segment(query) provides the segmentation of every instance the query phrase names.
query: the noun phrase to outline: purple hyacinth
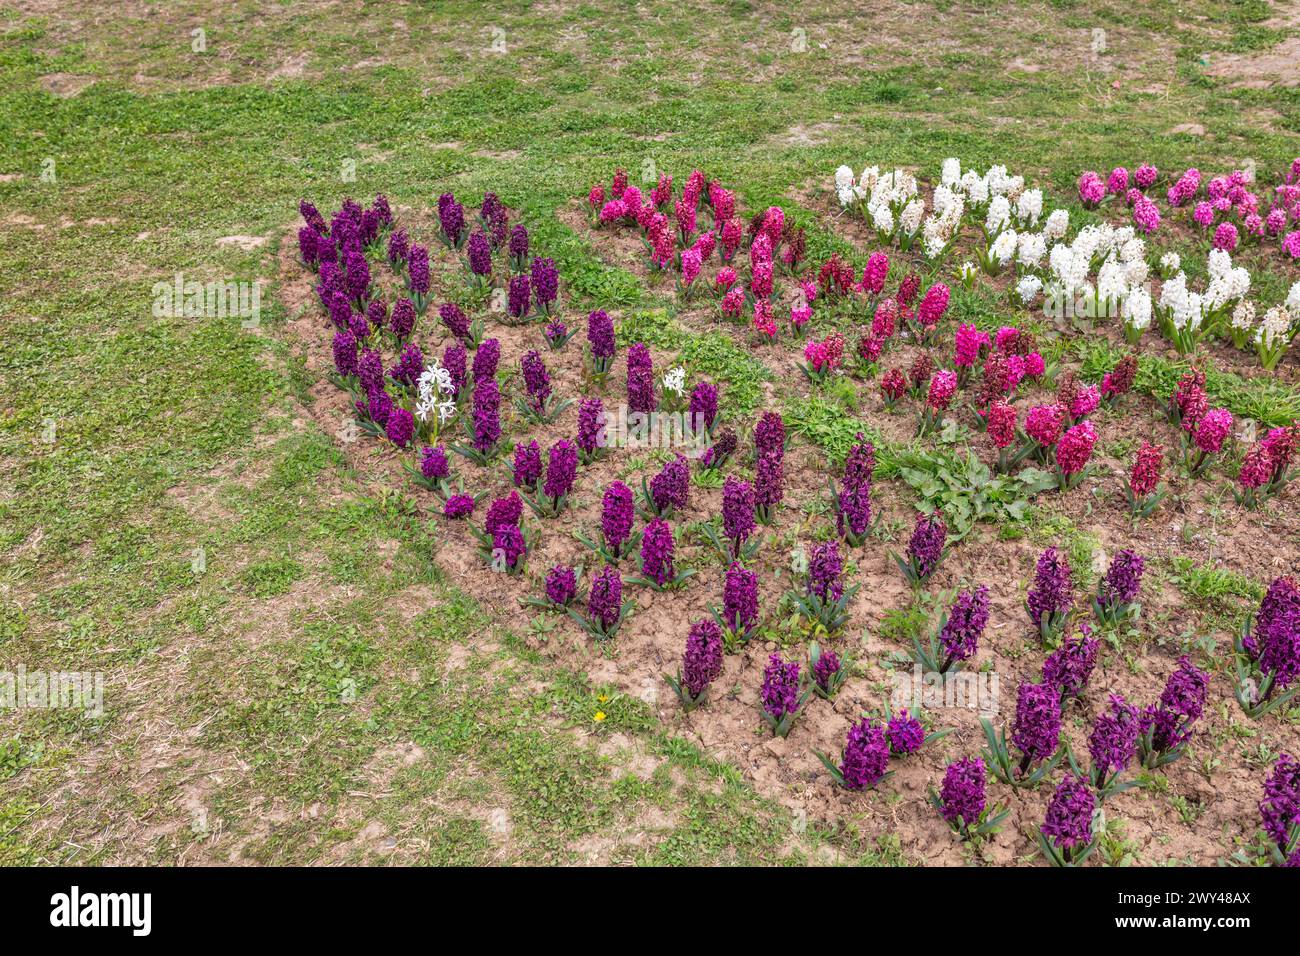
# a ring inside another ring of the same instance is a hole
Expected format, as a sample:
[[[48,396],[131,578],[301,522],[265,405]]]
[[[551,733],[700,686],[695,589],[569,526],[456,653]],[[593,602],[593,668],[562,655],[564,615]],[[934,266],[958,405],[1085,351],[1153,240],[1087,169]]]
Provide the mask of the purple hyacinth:
[[[381,427],[385,427],[394,407],[391,397],[382,388],[377,390],[368,392],[367,402],[357,402],[356,406],[358,410],[369,417],[373,422]]]
[[[533,409],[541,410],[552,393],[549,373],[541,356],[536,350],[530,350],[521,357],[520,364],[523,378]]]
[[[476,384],[481,381],[493,378],[497,372],[500,356],[500,342],[496,339],[485,339],[476,350],[471,369]]]
[[[1063,703],[1069,699],[1082,697],[1096,663],[1100,645],[1099,640],[1091,635],[1091,628],[1086,624],[1081,624],[1079,631],[1066,636],[1061,646],[1045,660],[1042,670],[1043,681],[1058,689]]]
[[[988,587],[980,585],[973,591],[962,591],[949,609],[948,616],[940,633],[940,643],[945,653],[945,662],[941,670],[945,671],[953,662],[972,659],[978,650],[978,643],[989,621],[989,608]]]
[[[1057,787],[1046,810],[1045,820],[1040,829],[1042,834],[1069,859],[1069,855],[1074,851],[1088,846],[1093,840],[1092,826],[1097,804],[1096,797],[1086,782],[1073,774],[1068,774]]]
[[[721,467],[735,452],[738,442],[735,432],[731,429],[724,429],[711,446],[700,459],[701,467],[709,469],[715,469]]]
[[[494,447],[501,434],[500,419],[500,396],[499,387],[493,377],[475,383],[473,394],[473,444],[476,450],[485,455]]]
[[[367,317],[362,313],[349,311],[347,326],[354,336],[360,341],[367,340],[371,332],[371,328]]]
[[[870,495],[871,489],[871,482],[855,485],[851,485],[846,482],[839,490],[836,502],[837,533],[843,537],[850,535],[855,539],[861,539],[867,532],[871,524],[872,508]]]
[[[887,728],[890,749],[895,755],[902,756],[917,752],[925,741],[925,732],[923,724],[906,709],[890,717]]]
[[[395,302],[389,321],[390,329],[399,341],[403,341],[409,337],[414,329],[416,314],[414,305],[408,298],[402,297]]]
[[[322,216],[315,205],[305,199],[300,201],[299,208],[300,214],[309,227],[324,235],[327,231],[327,227]]]
[[[470,270],[473,274],[481,277],[489,275],[491,271],[491,246],[488,238],[482,231],[477,231],[470,235],[468,243],[468,258]]]
[[[319,244],[320,234],[310,226],[302,226],[298,231],[299,253],[304,262],[311,266],[317,265],[320,260]]]
[[[751,485],[733,476],[728,475],[724,483],[722,511],[724,534],[732,543],[732,557],[738,556],[742,545],[749,537],[755,527],[754,512],[754,497]]]
[[[634,498],[632,490],[624,483],[616,480],[607,486],[603,496],[601,524],[606,548],[611,554],[618,556],[624,544],[628,539],[634,520]]]
[[[757,623],[758,613],[758,581],[756,573],[748,570],[738,562],[733,562],[729,566],[725,577],[723,599],[723,616],[726,626],[737,634],[744,635]]]
[[[459,519],[471,516],[475,506],[475,501],[472,495],[460,493],[449,496],[444,507],[444,515],[450,519]]]
[[[592,355],[597,361],[610,362],[616,354],[616,342],[613,322],[609,315],[603,310],[597,310],[589,313],[587,328],[587,339],[590,345]]]
[[[457,342],[448,346],[444,351],[442,362],[443,367],[447,370],[451,379],[453,398],[458,399],[467,379],[467,351],[463,344]]]
[[[553,604],[560,606],[567,606],[576,594],[577,579],[575,570],[571,567],[556,564],[548,573],[545,580],[545,591],[547,599]]]
[[[783,457],[785,440],[785,428],[782,416],[778,413],[769,411],[763,414],[755,428],[754,437],[757,458],[761,460],[765,454],[772,454]]]
[[[552,258],[534,257],[531,266],[531,282],[539,310],[548,313],[551,304],[556,300],[558,289],[558,272]]]
[[[537,440],[532,440],[526,444],[522,442],[516,444],[513,462],[513,476],[514,484],[518,487],[529,489],[534,488],[542,476],[543,468],[540,448]]]
[[[426,247],[416,244],[411,247],[408,258],[408,279],[410,289],[419,296],[428,296],[431,285],[431,277],[429,265],[428,251]]]
[[[509,315],[516,318],[523,318],[529,313],[531,301],[531,289],[529,277],[525,275],[517,275],[511,277],[508,284],[507,309]]]
[[[651,355],[647,346],[638,342],[629,347],[627,355],[627,384],[628,406],[630,411],[648,413],[656,409],[656,402],[653,367]]]
[[[1025,682],[1019,688],[1012,732],[1012,743],[1024,754],[1019,773],[1024,774],[1032,765],[1048,759],[1055,753],[1058,747],[1061,727],[1060,697],[1056,688],[1046,683],[1036,684]]]
[[[526,556],[527,550],[525,540],[519,528],[513,525],[504,525],[496,529],[493,535],[493,554],[501,554],[504,558],[506,567],[513,570],[519,567],[522,559]]]
[[[1165,752],[1177,748],[1190,738],[1193,725],[1203,712],[1208,692],[1208,675],[1194,666],[1185,654],[1178,659],[1178,668],[1169,677],[1157,704],[1147,710],[1145,717],[1151,729],[1151,745],[1156,752]]]
[[[845,460],[844,473],[844,484],[849,487],[869,486],[873,480],[875,464],[875,454],[874,445],[859,432],[855,437],[855,442]]]
[[[458,246],[465,227],[464,209],[451,193],[444,193],[439,197],[438,206],[441,232],[453,246]]]
[[[577,448],[569,440],[561,439],[552,446],[549,451],[543,494],[553,501],[557,501],[569,494],[574,483],[578,462]]]
[[[364,255],[358,251],[348,252],[345,258],[345,280],[349,298],[359,303],[365,300],[371,283],[371,279],[368,263]]]
[[[375,350],[366,348],[361,353],[358,365],[357,375],[362,388],[368,395],[382,389],[383,385],[384,371],[380,354]]]
[[[1300,823],[1300,762],[1288,754],[1282,753],[1264,787],[1265,795],[1259,806],[1263,828],[1284,854],[1289,848],[1289,834],[1292,827]]]
[[[394,220],[389,202],[383,194],[377,194],[372,204],[371,208],[376,214],[378,223],[382,226],[386,227],[392,224]]]
[[[691,394],[689,405],[692,426],[693,430],[712,430],[718,414],[718,389],[716,385],[706,381],[702,381],[696,385]]]
[[[529,249],[529,236],[527,228],[521,224],[517,224],[511,229],[509,238],[508,253],[512,260],[521,264],[526,260]]]
[[[1274,690],[1287,688],[1300,674],[1300,589],[1292,578],[1280,577],[1272,582],[1261,604],[1249,633],[1243,639],[1242,644],[1248,655],[1257,662],[1263,675],[1274,674],[1274,680],[1269,692],[1271,696]]]
[[[589,460],[603,446],[605,438],[603,402],[598,398],[589,398],[582,401],[579,407],[578,420],[577,443],[580,450]]]
[[[883,779],[887,770],[890,747],[885,730],[874,720],[864,718],[851,726],[846,740],[840,772],[846,789],[857,791],[873,787]]]
[[[1101,713],[1096,720],[1088,741],[1095,781],[1100,787],[1111,775],[1121,773],[1132,760],[1137,751],[1138,741],[1144,726],[1143,716],[1139,708],[1129,704],[1122,695],[1111,693],[1108,699],[1109,711]]]
[[[386,432],[389,439],[400,448],[406,448],[414,437],[415,423],[412,413],[406,408],[399,406],[395,406],[389,415],[386,424]]]
[[[759,457],[755,472],[754,490],[756,507],[767,513],[783,500],[784,486],[783,450],[766,451]]]
[[[568,331],[566,325],[561,321],[557,319],[547,323],[544,327],[543,333],[546,340],[554,346],[559,347],[566,338]]]
[[[843,564],[836,541],[828,541],[813,547],[808,569],[806,588],[809,595],[814,595],[826,602],[840,601],[843,591]]]
[[[682,686],[692,698],[698,699],[704,691],[721,673],[723,661],[722,634],[716,623],[707,619],[701,619],[692,626],[688,635],[682,660],[681,677]]]
[[[468,342],[471,330],[470,322],[461,309],[454,303],[447,302],[439,307],[439,317],[452,335],[462,342]]]
[[[831,681],[841,669],[842,663],[838,655],[830,650],[824,650],[819,653],[816,663],[812,667],[813,678],[823,692],[829,692],[831,688]]]
[[[1132,604],[1139,592],[1144,566],[1143,558],[1131,549],[1124,549],[1116,553],[1100,585],[1099,599],[1103,606],[1112,607]]]
[[[356,375],[358,370],[357,349],[357,340],[349,330],[341,330],[335,333],[333,341],[333,355],[336,368],[339,375],[345,377]]]
[[[522,518],[523,502],[517,491],[512,491],[507,496],[494,500],[489,507],[484,524],[484,531],[488,536],[492,536],[498,528],[504,525],[513,525],[518,526]]]
[[[690,473],[688,460],[679,453],[673,460],[665,464],[661,470],[649,482],[650,495],[657,513],[664,514],[674,509],[685,508],[688,502]]]
[[[398,229],[392,232],[389,237],[387,249],[387,257],[390,264],[394,269],[400,269],[405,265],[409,257],[411,248],[409,237],[405,230]]]
[[[413,343],[409,343],[404,347],[397,364],[389,373],[391,379],[413,388],[424,370],[424,359],[419,346]]]
[[[420,468],[422,476],[431,481],[438,481],[448,478],[450,474],[450,466],[444,445],[433,447],[425,446],[421,451]]]
[[[588,617],[601,629],[607,631],[618,622],[622,606],[622,580],[617,569],[611,566],[604,566],[594,577],[588,598]]]
[[[797,661],[786,662],[779,654],[772,654],[765,669],[761,695],[763,710],[777,723],[797,709],[799,700],[800,667]]]
[[[668,522],[661,518],[656,518],[648,524],[643,535],[641,549],[642,571],[645,577],[662,587],[671,581],[674,575],[674,544],[672,531]]]
[[[941,815],[952,826],[971,826],[977,822],[985,807],[986,781],[986,768],[980,757],[970,757],[948,764],[940,792]]]
[[[373,329],[377,331],[382,329],[385,324],[387,316],[387,308],[385,303],[381,298],[375,297],[369,304],[366,309],[366,315],[368,323]]]
[[[346,328],[351,330],[352,317],[353,313],[346,291],[333,291],[328,302],[328,308],[331,320],[336,327],[341,329]],[[364,331],[368,334],[368,328]]]
[[[1028,595],[1027,606],[1031,619],[1035,625],[1041,627],[1045,615],[1049,618],[1068,613],[1072,609],[1073,597],[1073,588],[1069,563],[1064,557],[1059,556],[1055,547],[1049,547],[1042,554],[1037,562],[1035,582]]]
[[[927,514],[918,514],[908,547],[909,562],[920,579],[924,580],[932,574],[943,553],[947,534],[946,524],[938,511]]]

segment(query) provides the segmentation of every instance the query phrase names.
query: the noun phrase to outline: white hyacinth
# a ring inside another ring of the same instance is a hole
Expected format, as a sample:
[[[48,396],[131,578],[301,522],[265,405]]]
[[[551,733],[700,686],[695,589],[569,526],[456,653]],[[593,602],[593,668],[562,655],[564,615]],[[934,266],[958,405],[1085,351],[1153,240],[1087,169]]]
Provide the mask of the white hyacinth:
[[[1010,223],[1011,210],[1010,203],[1006,197],[1001,195],[995,195],[990,202],[985,222],[986,233],[990,235],[996,235],[1009,227]]]
[[[1300,315],[1300,280],[1291,286],[1285,304],[1288,311],[1294,315]]]
[[[1179,254],[1175,252],[1168,252],[1161,257],[1160,264],[1160,268],[1166,272],[1176,272],[1181,270],[1181,258]]]
[[[894,219],[892,211],[888,205],[880,205],[871,209],[874,228],[884,234],[892,234],[894,230]]]
[[[1042,213],[1043,205],[1043,196],[1041,190],[1035,189],[1030,189],[1021,192],[1017,200],[1016,213],[1018,220],[1025,225],[1036,225]]]
[[[918,198],[908,202],[899,217],[900,226],[906,235],[915,235],[920,229],[925,209],[924,201]]]
[[[835,184],[838,192],[852,187],[855,183],[856,178],[852,168],[846,165],[842,165],[835,171]]]
[[[989,248],[989,255],[997,260],[1000,265],[1004,267],[1010,263],[1016,252],[1018,241],[1018,236],[1014,229],[1007,229],[998,235]]]
[[[941,175],[941,181],[944,186],[950,188],[955,187],[960,183],[962,178],[960,161],[956,158],[951,157],[943,160]]]
[[[1231,327],[1240,331],[1248,331],[1254,328],[1256,317],[1256,310],[1254,304],[1247,301],[1242,301],[1237,304],[1232,313]]]
[[[686,373],[684,368],[679,365],[668,370],[663,379],[664,389],[678,396],[682,395],[684,390]]]
[[[1031,268],[1038,268],[1047,253],[1047,240],[1041,233],[1023,233],[1019,235],[1017,254],[1017,260],[1021,265]]]
[[[1290,334],[1292,318],[1288,310],[1282,306],[1274,306],[1265,313],[1256,335],[1256,340],[1267,348],[1272,349],[1276,344],[1287,342]]]
[[[1026,275],[1019,280],[1016,287],[1016,293],[1021,302],[1026,305],[1031,304],[1041,291],[1043,286],[1042,281],[1035,275]]]
[[[1129,289],[1123,301],[1123,315],[1126,322],[1134,328],[1139,330],[1147,328],[1150,324],[1152,316],[1152,302],[1150,294],[1145,287],[1136,286]]]
[[[1061,209],[1056,209],[1049,214],[1043,228],[1043,235],[1050,240],[1060,240],[1064,238],[1069,226],[1069,214],[1067,210]]]

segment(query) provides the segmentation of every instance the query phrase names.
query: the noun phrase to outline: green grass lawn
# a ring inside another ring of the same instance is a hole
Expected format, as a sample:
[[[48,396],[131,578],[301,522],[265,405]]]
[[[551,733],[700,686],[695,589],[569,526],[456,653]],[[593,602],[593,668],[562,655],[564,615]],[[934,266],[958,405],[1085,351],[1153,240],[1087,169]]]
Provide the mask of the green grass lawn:
[[[671,338],[660,299],[635,277],[612,268],[553,214],[616,168],[709,169],[753,208],[776,202],[811,226],[791,191],[824,186],[839,163],[936,168],[950,154],[978,167],[1001,162],[1070,200],[1079,170],[1123,163],[1224,170],[1252,158],[1261,170],[1280,168],[1300,151],[1300,87],[1244,87],[1207,71],[1225,55],[1248,57],[1300,32],[1264,2],[893,2],[858,11],[837,3],[623,2],[216,3],[193,0],[95,6],[43,3],[40,14],[0,11],[0,666],[105,671],[106,715],[97,721],[58,711],[0,715],[0,863],[560,863],[907,863],[890,839],[806,827],[694,745],[665,733],[645,705],[548,664],[526,649],[515,621],[492,619],[430,560],[430,527],[398,488],[382,490],[349,469],[334,440],[302,412],[312,380],[279,332],[290,318],[276,293],[276,251],[304,195],[329,210],[348,195],[427,210],[448,189],[471,196],[490,188],[525,215],[580,306],[614,308]],[[262,320],[155,318],[153,285],[185,278],[265,281]],[[690,341],[697,365],[740,383],[761,379],[762,365],[704,337]],[[1244,387],[1232,393],[1255,408],[1298,402],[1294,386],[1266,396]],[[1245,590],[1239,581],[1183,576],[1205,598]],[[810,258],[844,247],[840,238],[813,229]],[[1106,52],[1091,53],[1092,30],[1107,30]]]

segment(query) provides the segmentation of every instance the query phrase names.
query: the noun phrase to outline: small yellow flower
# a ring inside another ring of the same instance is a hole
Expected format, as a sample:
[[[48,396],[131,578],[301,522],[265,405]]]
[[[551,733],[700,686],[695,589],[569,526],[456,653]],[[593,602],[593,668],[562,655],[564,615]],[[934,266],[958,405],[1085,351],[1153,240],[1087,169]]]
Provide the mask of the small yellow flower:
[[[603,704],[609,701],[609,695],[602,693],[597,695],[597,701],[602,704]]]
[[[606,718],[607,715],[602,711],[597,711],[594,715],[594,720],[597,722],[603,722]]]

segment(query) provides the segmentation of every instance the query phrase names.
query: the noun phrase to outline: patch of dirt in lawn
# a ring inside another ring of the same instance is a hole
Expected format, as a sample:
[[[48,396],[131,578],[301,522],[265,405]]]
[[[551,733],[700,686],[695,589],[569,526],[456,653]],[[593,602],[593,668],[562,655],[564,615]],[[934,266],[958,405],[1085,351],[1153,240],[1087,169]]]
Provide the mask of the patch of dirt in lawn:
[[[1300,85],[1300,37],[1288,37],[1270,49],[1248,53],[1225,53],[1212,55],[1210,65],[1206,71],[1209,75],[1229,80],[1233,86],[1251,89],[1268,89],[1276,87],[1292,87]]]

